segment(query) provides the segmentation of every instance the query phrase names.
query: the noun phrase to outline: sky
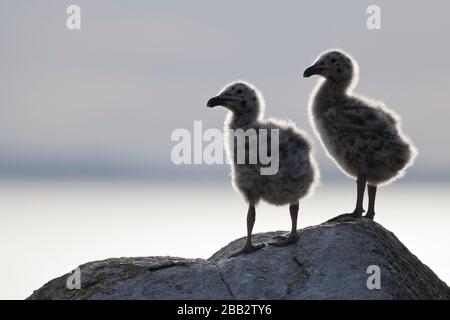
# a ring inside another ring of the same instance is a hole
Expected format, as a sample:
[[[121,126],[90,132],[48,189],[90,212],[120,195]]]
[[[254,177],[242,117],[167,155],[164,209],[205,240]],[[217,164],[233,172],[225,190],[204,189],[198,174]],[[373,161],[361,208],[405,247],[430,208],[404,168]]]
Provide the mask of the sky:
[[[326,178],[346,179],[325,154],[314,135],[307,118],[307,101],[316,79],[302,79],[303,70],[311,64],[318,54],[329,48],[341,48],[352,54],[360,64],[360,79],[357,92],[382,101],[402,116],[404,132],[414,141],[420,152],[414,167],[409,170],[407,180],[449,180],[450,150],[447,146],[450,90],[446,71],[450,70],[450,43],[444,39],[450,26],[448,1],[415,2],[405,1],[347,1],[343,4],[333,1],[302,2],[298,1],[229,1],[220,3],[208,1],[49,1],[1,1],[0,8],[0,177],[110,177],[152,180],[191,179],[222,179],[228,171],[227,165],[174,165],[169,155],[176,143],[170,140],[172,132],[181,127],[192,132],[194,121],[203,121],[203,128],[222,128],[225,112],[206,109],[206,101],[232,80],[246,79],[263,91],[267,103],[266,116],[291,119],[307,132],[317,144],[315,154]],[[81,30],[67,30],[66,25],[66,8],[74,2],[81,7]],[[370,30],[366,27],[367,7],[375,3],[381,8],[381,30]]]

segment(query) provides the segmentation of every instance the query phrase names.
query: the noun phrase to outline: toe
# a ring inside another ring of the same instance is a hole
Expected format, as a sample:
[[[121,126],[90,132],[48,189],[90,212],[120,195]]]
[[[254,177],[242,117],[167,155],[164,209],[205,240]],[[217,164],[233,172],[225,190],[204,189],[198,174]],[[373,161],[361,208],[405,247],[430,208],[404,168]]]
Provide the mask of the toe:
[[[264,244],[253,245],[249,244],[251,245],[246,245],[240,250],[236,252],[231,255],[230,254],[230,258],[235,257],[242,254],[248,254],[258,250],[264,247],[266,245]]]
[[[366,210],[360,209],[362,210],[356,210],[351,214],[355,217],[358,218],[362,217],[362,216],[365,211]]]

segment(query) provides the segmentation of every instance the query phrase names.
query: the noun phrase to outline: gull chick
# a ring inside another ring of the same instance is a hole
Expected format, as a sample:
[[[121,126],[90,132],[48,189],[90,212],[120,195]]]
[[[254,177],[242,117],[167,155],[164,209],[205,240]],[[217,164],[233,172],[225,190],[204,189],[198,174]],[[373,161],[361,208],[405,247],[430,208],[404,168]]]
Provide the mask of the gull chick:
[[[391,182],[404,175],[405,169],[411,165],[417,153],[415,148],[411,142],[402,132],[400,126],[400,117],[390,110],[381,101],[375,101],[353,93],[353,89],[358,81],[358,66],[355,60],[348,54],[339,50],[331,50],[320,55],[312,66],[305,70],[303,76],[308,77],[315,75],[322,77],[312,94],[309,101],[310,121],[328,154],[342,171],[352,177],[356,177],[357,187],[357,197],[356,206],[352,214],[356,217],[361,217],[364,211],[363,206],[364,192],[367,184],[369,203],[366,218],[373,219],[375,215],[375,199],[377,186]]]
[[[284,205],[289,205],[292,227],[289,236],[280,242],[270,243],[277,246],[284,246],[297,241],[297,219],[299,208],[299,200],[310,193],[318,177],[318,171],[311,153],[312,149],[311,144],[305,134],[297,128],[293,122],[270,119],[263,119],[264,106],[264,100],[261,93],[251,84],[241,81],[236,81],[224,87],[218,95],[208,100],[207,107],[221,106],[229,110],[225,123],[225,132],[226,150],[232,165],[231,173],[233,185],[243,196],[248,204],[247,223],[247,240],[245,246],[233,256],[243,253],[249,253],[262,248],[265,244],[253,245],[251,239],[256,213],[255,207],[260,200],[279,206]],[[270,158],[278,164],[276,171],[270,172],[265,171],[270,165],[261,160],[261,150],[254,150],[255,146],[260,149],[261,145],[265,145]],[[239,142],[239,136],[237,132],[243,133],[244,140]],[[276,137],[279,143],[273,142]],[[256,155],[253,160],[258,160],[252,162],[251,158]]]

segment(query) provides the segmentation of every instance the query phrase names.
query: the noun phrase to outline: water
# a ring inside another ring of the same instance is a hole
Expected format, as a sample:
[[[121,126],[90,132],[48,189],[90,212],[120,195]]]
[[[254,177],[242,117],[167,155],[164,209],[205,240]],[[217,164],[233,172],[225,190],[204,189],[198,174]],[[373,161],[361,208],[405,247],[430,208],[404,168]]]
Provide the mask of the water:
[[[227,183],[206,185],[178,184],[143,184],[68,182],[63,183],[21,182],[2,182],[0,186],[0,252],[2,260],[0,267],[0,299],[23,299],[52,278],[59,276],[86,262],[112,257],[164,255],[207,258],[230,241],[245,235],[246,206],[239,194],[235,193]],[[396,234],[399,239],[443,280],[450,284],[450,256],[448,252],[450,245],[450,206],[447,197],[450,193],[450,184],[408,184],[400,182],[379,190],[376,220]],[[322,185],[313,197],[300,203],[299,228],[320,223],[334,216],[353,209],[355,192],[353,184],[349,179],[348,183]],[[277,207],[261,204],[257,209],[256,232],[290,229],[290,219],[287,207]]]

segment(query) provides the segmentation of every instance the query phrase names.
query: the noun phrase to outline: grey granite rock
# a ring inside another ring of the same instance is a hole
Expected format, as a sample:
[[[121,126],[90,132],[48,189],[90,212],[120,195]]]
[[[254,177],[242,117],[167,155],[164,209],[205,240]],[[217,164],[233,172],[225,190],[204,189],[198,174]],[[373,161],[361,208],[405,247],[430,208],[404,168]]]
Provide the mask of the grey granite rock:
[[[66,285],[69,274],[52,280],[33,293],[28,299],[450,299],[450,288],[414,255],[391,233],[375,222],[365,219],[358,219],[342,216],[319,225],[299,230],[299,241],[295,244],[283,248],[268,246],[251,254],[227,258],[244,244],[245,238],[236,240],[220,250],[207,260],[166,257],[117,258],[87,263],[81,266],[81,289],[69,290]],[[372,272],[367,273],[368,266],[378,266],[380,271],[380,289],[368,289],[367,282]],[[254,243],[273,241],[277,237],[282,236],[285,232],[273,232],[254,235]]]

